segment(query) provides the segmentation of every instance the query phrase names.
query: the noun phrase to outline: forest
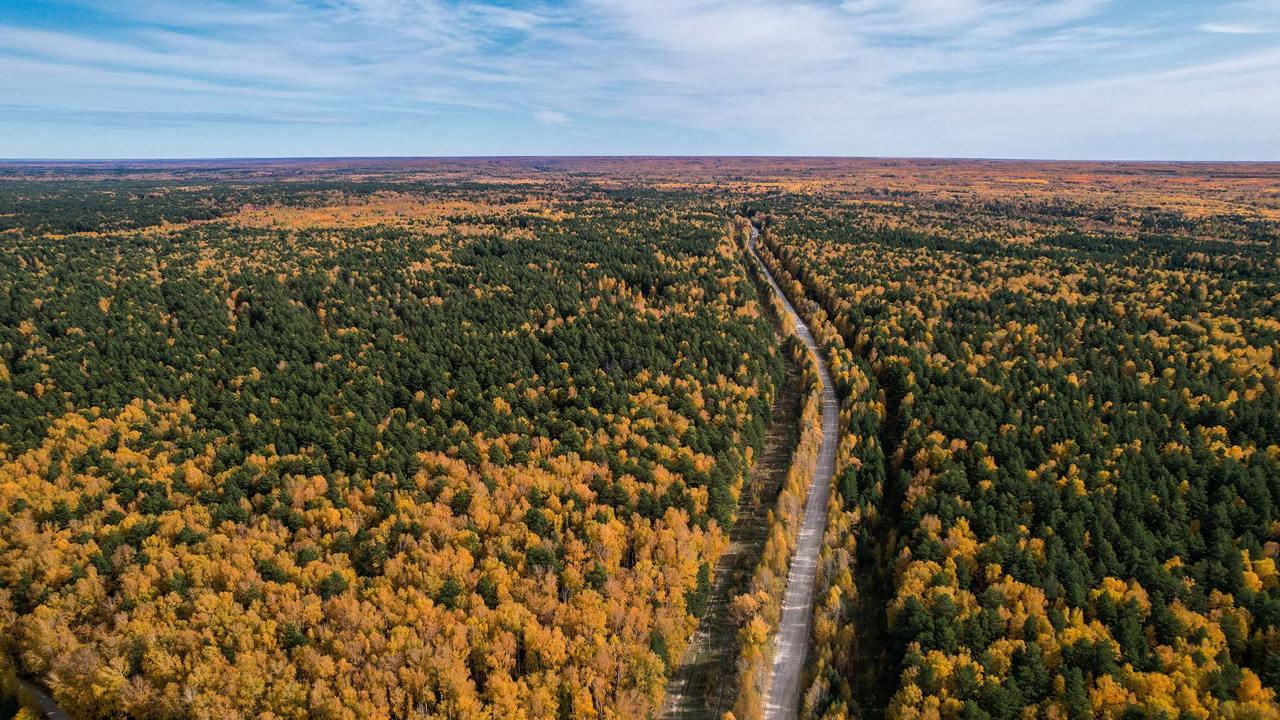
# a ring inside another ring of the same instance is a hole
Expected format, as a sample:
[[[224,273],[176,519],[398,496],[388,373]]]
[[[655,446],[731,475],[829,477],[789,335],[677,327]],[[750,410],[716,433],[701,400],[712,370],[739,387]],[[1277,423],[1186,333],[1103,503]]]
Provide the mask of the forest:
[[[840,443],[820,559],[800,718],[1280,718],[1280,166],[803,159],[538,158],[534,159],[0,164],[0,676],[31,681],[74,718],[650,718],[664,716],[664,696],[709,603],[726,602],[737,672],[716,679],[737,695],[725,720],[762,718],[776,630],[818,442],[817,373],[743,246],[752,224],[760,231],[759,255],[822,346],[842,403]],[[743,586],[713,598],[741,504],[762,495],[751,483],[787,376],[800,381],[789,459]]]
[[[801,208],[779,201],[769,239],[779,270],[819,303],[809,322],[823,328],[847,400],[844,445],[823,559],[823,596],[814,627],[815,656],[805,710],[814,717],[973,718],[1053,717],[1277,718],[1276,691],[1280,683],[1280,365],[1280,266],[1275,232],[1211,239],[1152,230],[1083,232],[1072,216],[1036,214],[1035,223],[1010,204],[973,208],[959,221],[954,206],[874,208],[839,202]]]
[[[10,186],[0,274],[0,516],[0,624],[5,660],[24,677],[38,679],[74,717],[647,717],[687,640],[755,449],[760,446],[783,361],[778,341],[718,215],[671,201],[549,198],[497,188],[346,189],[336,203],[329,188],[274,183],[217,190],[153,192],[130,181],[95,181],[77,197],[58,184]],[[128,221],[91,195],[102,191],[129,199]],[[137,218],[163,218],[164,225],[131,226]],[[237,198],[232,210],[207,198]]]

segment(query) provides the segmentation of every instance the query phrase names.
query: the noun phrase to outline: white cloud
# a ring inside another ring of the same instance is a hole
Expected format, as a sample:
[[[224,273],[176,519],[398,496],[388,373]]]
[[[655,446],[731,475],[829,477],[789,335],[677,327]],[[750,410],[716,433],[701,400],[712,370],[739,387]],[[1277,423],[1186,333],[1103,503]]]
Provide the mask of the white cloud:
[[[1198,28],[1202,31],[1208,33],[1234,35],[1262,35],[1280,32],[1280,0],[1238,0],[1224,4],[1211,14],[1207,22],[1202,23]]]
[[[1260,26],[1241,23],[1205,23],[1200,26],[1201,30],[1208,33],[1245,35],[1258,34],[1263,34],[1272,32],[1268,29]]]
[[[534,113],[534,118],[541,124],[552,126],[569,124],[570,120],[569,116],[561,112],[550,110],[539,110]]]
[[[580,135],[626,123],[651,135],[676,130],[705,137],[742,139],[738,152],[893,154],[1126,154],[1116,138],[1132,137],[1133,153],[1175,156],[1210,134],[1225,148],[1224,127],[1264,151],[1275,152],[1280,103],[1267,88],[1280,86],[1280,68],[1267,63],[1251,66],[1247,88],[1223,61],[1258,58],[1256,47],[1207,55],[1171,21],[1151,14],[1125,18],[1113,0],[574,0],[560,5],[538,0],[514,8],[498,4],[436,0],[266,0],[250,11],[223,1],[176,5],[158,0],[125,3],[85,0],[134,24],[132,30],[108,35],[67,29],[57,32],[0,24],[0,94],[15,105],[114,118],[125,110],[156,118],[182,118],[165,112],[206,112],[212,118],[301,118],[377,124],[379,114],[433,121],[450,108],[527,117],[549,127],[571,123]],[[1216,34],[1267,29],[1276,0],[1245,0],[1203,11],[1181,24]]]

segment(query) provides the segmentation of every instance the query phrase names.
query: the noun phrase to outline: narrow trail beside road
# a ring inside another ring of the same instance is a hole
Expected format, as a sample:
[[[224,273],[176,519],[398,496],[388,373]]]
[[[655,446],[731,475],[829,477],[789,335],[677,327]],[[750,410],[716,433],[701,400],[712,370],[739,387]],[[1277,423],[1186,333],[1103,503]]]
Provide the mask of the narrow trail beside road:
[[[767,513],[774,505],[788,470],[796,439],[801,397],[800,378],[796,371],[789,369],[775,402],[764,449],[753,465],[731,533],[731,544],[718,562],[706,607],[680,666],[672,673],[659,717],[665,720],[719,720],[725,712],[731,710],[736,697],[737,627],[730,616],[729,604],[734,596],[747,590],[767,537]]]
[[[678,667],[672,672],[658,717],[664,720],[718,720],[733,707],[737,694],[737,626],[730,616],[730,603],[736,595],[747,592],[768,536],[768,513],[774,507],[787,475],[798,439],[802,399],[801,372],[788,362],[786,375],[778,389],[765,443],[743,488],[735,521],[730,533],[730,546],[718,561],[704,612]]]
[[[717,566],[709,603],[679,668],[673,673],[659,716],[665,720],[716,720],[734,704],[737,687],[732,681],[736,668],[735,629],[727,616],[728,600],[746,588],[767,535],[766,514],[772,508],[787,472],[800,430],[800,391],[797,372],[790,372],[776,404],[765,449],[753,469],[732,534],[732,544]],[[798,330],[798,335],[816,360],[822,384],[822,435],[816,468],[809,489],[796,553],[791,562],[779,630],[774,641],[774,660],[765,714],[766,720],[790,720],[797,717],[804,664],[808,651],[816,567],[824,530],[839,431],[839,405],[827,364],[813,337],[755,250],[760,233],[753,225],[747,249]]]
[[[748,249],[796,326],[797,333],[815,359],[822,383],[822,435],[817,464],[810,485],[796,551],[790,565],[779,630],[776,636],[772,674],[765,712],[765,720],[790,720],[797,717],[803,671],[808,650],[813,613],[813,597],[818,558],[825,529],[827,504],[830,493],[839,434],[839,403],[825,357],[807,326],[801,319],[765,264],[760,260],[756,250],[759,233],[753,224]]]

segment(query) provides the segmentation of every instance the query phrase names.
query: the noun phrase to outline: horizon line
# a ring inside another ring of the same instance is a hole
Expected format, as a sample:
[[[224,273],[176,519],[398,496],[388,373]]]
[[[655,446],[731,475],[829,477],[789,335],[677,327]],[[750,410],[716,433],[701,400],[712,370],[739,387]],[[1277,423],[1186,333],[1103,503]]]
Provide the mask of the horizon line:
[[[623,154],[473,154],[451,155],[381,155],[215,156],[103,157],[0,157],[0,165],[87,164],[153,163],[163,164],[225,162],[312,162],[335,161],[459,161],[577,159],[592,160],[642,160],[647,159],[684,160],[715,159],[742,160],[885,160],[898,161],[1048,163],[1133,164],[1280,164],[1280,159],[1106,159],[1075,157],[959,156],[776,154]]]

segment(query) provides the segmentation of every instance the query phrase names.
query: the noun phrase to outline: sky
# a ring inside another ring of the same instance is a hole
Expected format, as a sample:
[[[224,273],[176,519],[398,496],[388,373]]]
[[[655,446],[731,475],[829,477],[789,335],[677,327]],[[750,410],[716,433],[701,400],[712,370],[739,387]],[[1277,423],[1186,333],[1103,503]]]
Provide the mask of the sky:
[[[0,0],[0,158],[130,158],[477,155],[820,155],[1142,160],[1280,160],[1280,0],[533,0],[266,0],[262,2],[125,0]]]

